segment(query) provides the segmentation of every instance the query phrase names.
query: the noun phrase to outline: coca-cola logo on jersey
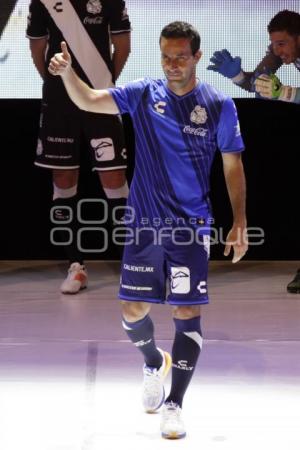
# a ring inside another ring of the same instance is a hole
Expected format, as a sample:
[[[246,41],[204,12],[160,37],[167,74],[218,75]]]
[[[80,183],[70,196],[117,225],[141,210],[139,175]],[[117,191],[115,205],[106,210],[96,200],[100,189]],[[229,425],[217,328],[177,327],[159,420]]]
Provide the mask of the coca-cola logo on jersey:
[[[100,16],[96,17],[85,17],[83,21],[85,25],[86,24],[93,25],[101,24],[103,21],[103,17],[99,17]]]
[[[89,0],[87,4],[87,9],[88,13],[95,14],[100,14],[101,10],[102,10],[102,6],[100,0]]]

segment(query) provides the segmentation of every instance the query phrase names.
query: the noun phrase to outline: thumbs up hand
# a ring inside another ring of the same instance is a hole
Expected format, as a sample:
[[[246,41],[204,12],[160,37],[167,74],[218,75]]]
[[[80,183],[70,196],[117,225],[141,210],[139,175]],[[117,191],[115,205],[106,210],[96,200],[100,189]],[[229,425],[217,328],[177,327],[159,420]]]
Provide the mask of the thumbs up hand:
[[[62,52],[61,53],[57,53],[51,58],[48,69],[51,74],[55,76],[59,75],[62,76],[68,72],[70,70],[72,62],[70,53],[68,51],[67,45],[65,41],[61,42],[61,48]]]

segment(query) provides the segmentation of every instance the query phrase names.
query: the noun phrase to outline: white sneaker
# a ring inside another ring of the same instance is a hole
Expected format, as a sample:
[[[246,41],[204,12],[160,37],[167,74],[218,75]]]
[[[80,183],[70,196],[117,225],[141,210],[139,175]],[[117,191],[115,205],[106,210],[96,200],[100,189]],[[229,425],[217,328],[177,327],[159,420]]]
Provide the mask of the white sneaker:
[[[78,293],[82,289],[87,288],[87,272],[84,266],[76,262],[72,263],[68,271],[68,275],[62,284],[60,289],[63,294],[74,294]]]
[[[165,378],[171,367],[172,363],[171,355],[168,353],[158,349],[162,355],[163,359],[162,365],[159,369],[151,367],[144,365],[143,370],[144,375],[142,400],[145,411],[149,413],[156,411],[163,403],[165,398],[165,392],[163,383]]]
[[[163,438],[170,439],[177,439],[184,438],[186,435],[184,424],[181,418],[181,410],[180,406],[173,402],[169,402],[164,404],[162,411],[161,424],[161,434]]]

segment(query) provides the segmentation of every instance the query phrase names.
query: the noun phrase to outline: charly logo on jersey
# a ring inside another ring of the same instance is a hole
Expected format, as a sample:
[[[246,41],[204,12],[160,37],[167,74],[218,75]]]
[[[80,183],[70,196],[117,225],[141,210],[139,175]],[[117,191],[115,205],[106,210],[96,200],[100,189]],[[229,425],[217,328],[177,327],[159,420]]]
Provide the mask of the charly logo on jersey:
[[[57,1],[53,7],[54,10],[59,13],[63,12],[63,3],[62,1],[58,1],[58,3]]]
[[[188,267],[171,267],[171,291],[172,293],[181,294],[185,294],[190,292],[190,271]]]
[[[154,107],[155,111],[160,114],[164,114],[165,112],[165,108],[167,104],[167,103],[163,101],[160,101],[156,103],[155,102]]]
[[[207,114],[206,109],[197,104],[191,113],[190,116],[191,123],[192,122],[198,125],[206,123],[207,119]]]
[[[87,9],[88,13],[96,15],[96,14],[100,14],[100,13],[102,10],[102,6],[100,0],[89,0],[87,3]]]
[[[96,161],[110,161],[114,159],[115,157],[115,151],[113,142],[111,138],[107,137],[106,138],[92,139],[90,142],[91,146],[95,153],[95,157]]]

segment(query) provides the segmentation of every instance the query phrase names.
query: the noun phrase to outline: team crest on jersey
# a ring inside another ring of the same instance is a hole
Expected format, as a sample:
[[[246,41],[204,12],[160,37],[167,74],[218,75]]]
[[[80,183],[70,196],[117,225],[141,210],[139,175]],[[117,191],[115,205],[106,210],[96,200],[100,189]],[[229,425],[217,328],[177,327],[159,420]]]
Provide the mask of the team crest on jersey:
[[[97,15],[95,14],[100,14],[101,10],[102,10],[102,6],[100,0],[89,0],[87,4],[87,11],[92,14]]]
[[[196,105],[194,109],[191,113],[190,118],[191,122],[192,122],[198,125],[200,124],[204,124],[207,120],[207,114],[205,108],[201,107],[200,105]]]

